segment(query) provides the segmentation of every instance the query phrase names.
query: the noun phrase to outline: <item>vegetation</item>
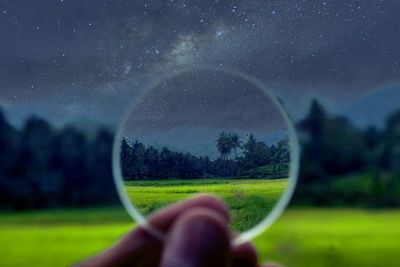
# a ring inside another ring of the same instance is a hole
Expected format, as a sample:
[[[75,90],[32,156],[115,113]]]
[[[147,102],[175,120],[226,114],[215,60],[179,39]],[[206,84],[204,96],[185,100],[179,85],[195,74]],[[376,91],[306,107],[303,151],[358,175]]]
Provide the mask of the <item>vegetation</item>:
[[[398,266],[398,259],[400,231],[398,224],[400,220],[400,211],[395,210],[374,212],[351,209],[292,209],[286,211],[283,215],[270,229],[255,240],[256,246],[263,262],[267,260],[278,261],[286,266],[297,267],[313,266],[318,267],[353,266],[373,267],[378,266],[393,267]],[[2,253],[2,267],[36,266],[48,267],[53,266],[69,266],[108,247],[132,228],[132,221],[122,209],[94,209],[78,210],[41,211],[4,214],[0,215],[0,249]]]
[[[189,153],[185,153],[173,151],[166,147],[159,149],[152,146],[147,147],[142,143],[137,140],[132,142],[126,137],[122,138],[121,151],[121,164],[124,180],[144,180],[185,179],[194,179],[216,177],[244,178],[244,173],[246,178],[283,178],[288,176],[288,167],[290,160],[290,152],[289,141],[287,137],[283,139],[275,145],[269,146],[262,142],[257,140],[252,133],[248,135],[246,140],[242,141],[237,134],[221,132],[217,138],[216,143],[216,147],[221,155],[219,159],[213,160],[206,156],[195,156]],[[262,166],[269,167],[267,172],[261,173],[259,170],[255,176],[251,170]],[[239,148],[241,151],[241,155],[236,154]]]
[[[0,109],[0,209],[12,209],[16,210],[58,207],[101,205],[118,202],[111,175],[111,149],[114,135],[106,129],[94,130],[90,135],[70,126],[57,130],[44,120],[36,117],[29,118],[21,129],[11,126]],[[314,101],[307,117],[297,125],[302,148],[300,178],[293,200],[295,204],[326,206],[338,205],[372,207],[400,207],[400,112],[394,113],[388,118],[384,128],[357,129],[347,118],[329,115],[319,103]],[[137,151],[148,155],[147,161],[136,165],[134,176],[143,176],[143,172],[158,173],[160,167],[169,174],[162,177],[184,178],[201,177],[213,177],[236,176],[238,170],[242,178],[274,177],[269,171],[279,171],[280,165],[262,162],[264,156],[256,157],[274,149],[268,149],[249,136],[245,143],[241,143],[241,149],[233,140],[229,150],[222,141],[230,134],[225,132],[219,146],[221,157],[214,161],[189,157],[175,153],[181,163],[192,160],[197,163],[188,165],[197,167],[189,172],[175,169],[169,173],[165,166],[172,166],[163,159],[170,152],[146,148],[137,143],[132,144],[140,147]],[[238,166],[234,149],[249,151],[248,155],[241,153],[240,157],[247,158]],[[201,161],[211,169],[198,171]],[[153,156],[157,156],[157,162],[162,164],[149,165]],[[141,169],[144,163],[150,167]],[[217,163],[218,169],[211,163]]]
[[[344,117],[334,117],[328,114],[318,102],[314,101],[307,117],[297,125],[301,137],[302,147],[300,179],[294,198],[296,204],[327,206],[338,205],[372,207],[400,207],[400,111],[389,116],[385,127],[381,129],[370,127],[364,130],[355,127]]]
[[[129,181],[125,183],[127,192],[135,206],[139,210],[141,214],[147,215],[159,208],[187,198],[197,193],[212,193],[224,199],[230,210],[232,219],[231,224],[231,228],[235,231],[244,231],[250,229],[264,219],[266,215],[270,212],[280,198],[287,185],[287,179],[271,180],[260,179],[256,180],[211,179],[201,180],[196,179],[194,180],[172,180],[150,181]]]
[[[84,206],[114,203],[118,200],[111,177],[111,151],[113,139],[113,134],[104,128],[96,131],[91,137],[70,126],[57,130],[52,127],[45,120],[34,117],[28,119],[22,129],[16,129],[9,124],[0,109],[0,208],[9,208],[17,210],[67,206]]]
[[[229,159],[231,153],[233,149],[235,153],[235,159],[237,155],[236,153],[238,148],[242,148],[241,141],[238,135],[233,133],[229,133],[221,132],[217,138],[216,143],[217,148],[221,156],[221,158],[226,160]],[[249,134],[248,138],[247,143],[252,141],[253,134]],[[247,153],[252,153],[252,151],[246,150]]]

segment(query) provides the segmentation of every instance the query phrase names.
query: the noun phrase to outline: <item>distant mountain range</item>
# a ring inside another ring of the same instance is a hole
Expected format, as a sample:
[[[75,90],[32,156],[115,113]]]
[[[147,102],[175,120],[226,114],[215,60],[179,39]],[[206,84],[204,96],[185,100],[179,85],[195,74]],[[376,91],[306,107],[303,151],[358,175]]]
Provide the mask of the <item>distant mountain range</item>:
[[[189,152],[194,155],[199,156],[207,156],[213,159],[217,158],[219,154],[216,148],[215,142],[219,133],[223,131],[238,134],[243,139],[245,139],[248,131],[237,129],[220,129],[203,126],[197,126],[186,125],[173,128],[168,131],[155,131],[136,138],[131,136],[132,140],[138,140],[146,145],[151,145],[158,148],[165,146],[175,151],[184,152]],[[286,136],[288,132],[284,129],[280,129],[269,133],[251,132],[255,135],[256,139],[264,142],[268,145],[276,144]]]
[[[340,113],[344,115],[350,119],[356,126],[363,128],[373,125],[377,127],[384,127],[387,117],[392,113],[396,111],[400,111],[400,86],[395,86],[393,87],[389,87],[368,95],[345,107]]]

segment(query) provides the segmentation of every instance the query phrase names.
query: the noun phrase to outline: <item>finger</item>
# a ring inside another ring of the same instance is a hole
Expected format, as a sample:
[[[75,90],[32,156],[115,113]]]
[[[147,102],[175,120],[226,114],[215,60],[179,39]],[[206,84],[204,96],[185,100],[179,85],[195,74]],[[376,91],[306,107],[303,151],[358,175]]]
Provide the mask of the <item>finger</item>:
[[[189,199],[185,201],[162,209],[149,217],[148,220],[149,224],[157,229],[162,232],[167,232],[176,219],[182,214],[188,210],[201,207],[210,209],[216,212],[221,216],[224,221],[229,222],[229,211],[224,202],[218,198],[212,195],[206,194],[201,194]]]
[[[178,218],[171,230],[167,238],[160,266],[165,267],[219,267],[230,266],[231,259],[230,256],[230,235],[227,226],[227,221],[221,214],[209,209],[201,208],[197,208],[187,212]]]
[[[158,266],[158,260],[159,260],[163,244],[159,239],[154,236],[147,230],[139,226],[133,231],[129,233],[112,248],[94,257],[78,266],[87,267],[106,267],[110,266],[117,267],[122,267],[131,264],[135,261],[135,266]],[[177,218],[186,211],[191,209],[203,207],[218,213],[224,221],[229,221],[229,212],[223,201],[211,195],[204,194],[196,196],[183,202],[165,208],[150,216],[148,220],[151,225],[164,233],[166,233]]]
[[[146,230],[140,227],[128,234],[114,246],[108,250],[78,265],[77,267],[130,267],[133,265],[139,267],[155,267],[159,266],[159,261],[163,245],[161,241]]]
[[[245,243],[240,245],[232,247],[232,267],[255,267],[259,266],[258,263],[258,257],[257,252],[254,246],[250,243]]]

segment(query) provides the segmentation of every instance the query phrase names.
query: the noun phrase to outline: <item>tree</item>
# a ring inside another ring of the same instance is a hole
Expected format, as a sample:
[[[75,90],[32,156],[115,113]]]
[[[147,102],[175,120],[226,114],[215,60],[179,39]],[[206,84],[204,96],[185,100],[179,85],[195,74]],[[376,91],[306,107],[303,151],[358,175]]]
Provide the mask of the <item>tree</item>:
[[[55,135],[54,140],[52,143],[52,149],[51,170],[58,178],[58,182],[60,183],[61,191],[57,197],[59,202],[70,205],[82,205],[89,204],[89,199],[86,194],[88,189],[91,185],[89,175],[89,143],[85,135],[81,132],[70,126],[63,129]]]
[[[18,175],[19,179],[24,180],[26,191],[20,197],[22,208],[27,208],[31,207],[40,208],[46,206],[46,198],[54,197],[57,190],[58,185],[54,184],[54,181],[50,175],[47,175],[51,158],[52,144],[54,133],[52,128],[48,122],[35,116],[31,116],[26,122],[22,131],[21,138],[19,143],[18,164],[20,169]],[[27,203],[23,204],[24,200]]]
[[[133,160],[133,166],[134,174],[133,172],[134,177],[139,178],[144,178],[145,176],[146,169],[145,168],[145,158],[146,150],[145,145],[137,140],[136,140],[133,145],[133,156],[132,154]]]
[[[230,135],[224,132],[221,132],[218,136],[216,142],[217,149],[219,152],[221,156],[221,159],[227,160],[228,159],[228,155],[231,153],[232,149],[232,144],[231,140]]]
[[[252,133],[250,133],[247,135],[247,139],[243,146],[244,150],[244,153],[246,161],[250,166],[253,166],[254,164],[254,155],[256,148],[257,143],[256,139]]]
[[[145,156],[146,176],[146,178],[150,179],[154,179],[159,178],[159,171],[158,173],[159,167],[159,153],[157,149],[151,146],[150,147],[146,149]]]
[[[317,180],[320,176],[323,180],[326,176],[325,172],[322,166],[322,157],[329,151],[324,151],[323,143],[322,139],[325,137],[328,116],[325,110],[319,102],[314,99],[311,104],[307,117],[298,124],[299,136],[303,146],[304,153],[302,154],[301,161],[302,174],[304,174],[304,182]]]
[[[280,140],[277,145],[278,155],[278,161],[281,163],[289,163],[290,161],[290,148],[289,137],[285,135],[284,139]]]
[[[86,188],[84,197],[89,204],[106,203],[116,203],[118,200],[118,196],[115,190],[109,190],[115,186],[112,177],[112,149],[114,137],[111,131],[106,128],[100,128],[97,132],[94,140],[88,146],[88,162],[87,160],[88,168],[88,173],[87,177],[88,181]]]
[[[174,167],[174,163],[173,156],[171,150],[166,147],[163,147],[161,150],[159,158],[160,176],[160,178],[173,177],[175,176]]]
[[[124,179],[130,180],[131,179],[135,176],[133,172],[134,159],[133,156],[133,149],[131,144],[128,138],[124,137],[123,138],[121,144],[121,145],[120,166],[122,171],[122,175]]]
[[[166,147],[156,148],[152,146],[148,147],[138,141],[132,145],[128,138],[122,138],[121,158],[124,168],[123,172],[131,175],[123,175],[127,179],[137,180],[144,179],[169,179],[173,178],[186,179],[195,179],[205,177],[234,177],[240,175],[241,171],[245,171],[254,168],[264,166],[269,164],[284,164],[288,162],[289,153],[288,148],[288,140],[284,139],[278,143],[278,149],[274,145],[272,149],[263,142],[257,141],[253,134],[249,133],[247,141],[244,145],[244,153],[240,156],[235,155],[235,158],[231,159],[227,156],[238,147],[242,148],[239,136],[233,133],[228,133],[222,132],[217,136],[216,145],[221,155],[219,159],[211,161],[208,157],[196,156],[189,153],[175,152]],[[281,174],[279,165],[278,172]]]
[[[241,144],[240,139],[238,135],[234,133],[230,134],[229,133],[230,141],[230,145],[233,149],[234,151],[235,159],[237,156],[237,149],[240,148],[241,148]]]
[[[393,170],[400,174],[400,119],[400,111],[396,112],[389,117],[386,124],[385,143],[389,161],[388,163],[388,167]]]
[[[17,189],[16,182],[18,175],[15,175],[21,170],[16,166],[18,153],[18,147],[20,132],[15,129],[11,125],[7,120],[0,106],[0,207],[9,206],[13,204],[13,199],[15,198]]]

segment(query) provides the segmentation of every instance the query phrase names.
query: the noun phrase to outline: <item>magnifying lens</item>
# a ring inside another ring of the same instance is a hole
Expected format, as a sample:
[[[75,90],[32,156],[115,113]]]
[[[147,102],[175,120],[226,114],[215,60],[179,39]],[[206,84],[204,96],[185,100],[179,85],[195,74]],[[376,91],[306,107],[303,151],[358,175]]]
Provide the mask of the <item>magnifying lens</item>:
[[[239,244],[250,240],[268,228],[284,210],[292,195],[297,181],[299,162],[299,146],[294,127],[282,104],[262,82],[244,73],[224,68],[198,67],[188,67],[180,69],[161,77],[132,102],[120,126],[114,143],[113,160],[114,179],[124,206],[133,219],[155,235],[163,239],[163,235],[150,225],[146,219],[149,214],[163,207],[186,199],[200,193],[211,193],[223,199],[230,210],[231,221],[230,230],[240,233],[234,242]]]

